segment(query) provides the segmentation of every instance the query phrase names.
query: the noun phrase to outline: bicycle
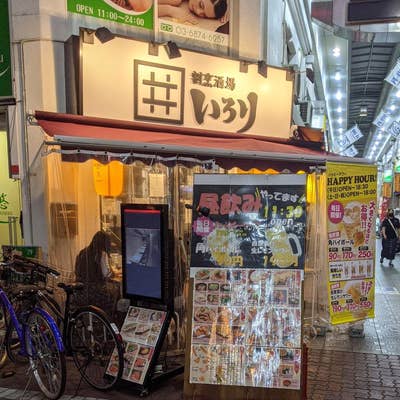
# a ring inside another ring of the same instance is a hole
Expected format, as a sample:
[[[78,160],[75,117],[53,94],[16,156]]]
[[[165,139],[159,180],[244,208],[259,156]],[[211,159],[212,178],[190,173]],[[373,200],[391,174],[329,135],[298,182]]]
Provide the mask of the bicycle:
[[[6,258],[7,262],[1,264],[3,268],[0,277],[2,287],[11,303],[17,315],[23,308],[23,294],[31,288],[35,289],[41,285],[45,287],[47,292],[53,292],[47,288],[47,274],[56,278],[60,275],[57,271],[47,268],[39,270],[39,268],[32,269],[31,265],[27,270],[26,263],[16,258],[11,261],[11,258]],[[7,339],[5,342],[4,351],[0,352],[0,368],[2,368],[7,358],[16,363],[28,362],[27,358],[20,355],[20,345],[17,333],[13,325],[11,323],[7,333]],[[4,315],[0,315],[0,335],[2,329],[5,333],[5,325]],[[52,302],[54,306],[61,312],[61,309],[56,301],[52,297],[48,296],[48,300]],[[56,321],[58,326],[60,321]],[[46,311],[49,312],[48,308]]]
[[[0,351],[2,355],[8,351],[8,346],[6,346],[14,329],[19,339],[20,348],[19,353],[29,360],[29,366],[40,389],[45,396],[50,399],[58,399],[64,392],[66,380],[66,363],[64,347],[61,335],[56,323],[48,313],[37,305],[36,293],[37,289],[33,288],[29,288],[20,291],[18,298],[24,305],[20,312],[16,312],[4,290],[0,286],[0,299],[1,307],[5,329],[5,333],[2,341],[0,344]],[[50,273],[58,274],[55,270]],[[0,264],[4,267],[7,264]]]
[[[65,291],[66,297],[63,313],[56,301],[47,294],[52,294],[52,290],[46,287],[37,289],[36,296],[40,305],[49,309],[57,321],[61,324],[66,354],[72,357],[76,366],[82,377],[89,385],[99,390],[108,390],[114,387],[123,374],[123,342],[116,325],[109,322],[107,315],[100,308],[90,305],[71,309],[71,295],[85,287],[82,283],[67,284],[58,282],[58,287]],[[38,268],[46,271],[47,267],[31,259],[24,259],[18,255],[18,260],[22,260],[26,266],[34,269]]]

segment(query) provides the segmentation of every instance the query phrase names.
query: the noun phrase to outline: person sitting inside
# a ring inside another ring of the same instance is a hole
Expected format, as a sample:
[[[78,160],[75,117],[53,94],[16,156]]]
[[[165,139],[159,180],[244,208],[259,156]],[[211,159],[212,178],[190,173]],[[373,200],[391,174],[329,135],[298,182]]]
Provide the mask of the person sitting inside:
[[[118,282],[111,281],[112,275],[111,269],[108,262],[111,246],[111,240],[108,234],[102,231],[97,231],[93,237],[89,245],[80,251],[76,258],[75,269],[76,281],[84,283],[85,286],[82,292],[77,293],[79,305],[86,305],[91,304],[99,307],[112,317],[115,311],[116,304],[119,298],[120,291]]]

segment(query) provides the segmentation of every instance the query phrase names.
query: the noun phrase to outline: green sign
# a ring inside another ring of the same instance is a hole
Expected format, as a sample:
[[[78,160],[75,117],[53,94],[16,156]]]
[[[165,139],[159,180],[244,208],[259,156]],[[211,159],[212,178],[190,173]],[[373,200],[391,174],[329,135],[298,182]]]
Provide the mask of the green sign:
[[[12,84],[12,73],[11,62],[10,43],[9,20],[8,4],[8,0],[0,0],[0,97],[13,97]]]
[[[111,22],[125,24],[152,30],[154,25],[153,20],[154,9],[153,0],[85,0],[67,0],[67,9],[69,12],[106,20]]]
[[[383,181],[386,182],[392,182],[393,180],[393,172],[391,170],[387,170],[385,171],[384,172],[384,177]]]
[[[8,254],[11,255],[12,253],[20,255],[24,257],[31,258],[40,259],[41,253],[41,248],[37,246],[20,246],[4,245],[3,244],[2,249],[3,256]]]

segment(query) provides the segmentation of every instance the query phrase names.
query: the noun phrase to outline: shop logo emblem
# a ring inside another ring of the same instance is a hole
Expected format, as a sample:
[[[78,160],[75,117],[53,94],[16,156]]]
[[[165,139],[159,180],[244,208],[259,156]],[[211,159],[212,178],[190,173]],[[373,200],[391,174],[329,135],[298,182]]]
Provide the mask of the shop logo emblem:
[[[185,69],[168,65],[147,62],[139,60],[134,60],[134,119],[136,120],[172,123],[182,125],[184,113],[184,95]]]
[[[5,193],[0,193],[0,209],[2,210],[6,210],[8,207],[9,202],[6,199],[7,194]]]

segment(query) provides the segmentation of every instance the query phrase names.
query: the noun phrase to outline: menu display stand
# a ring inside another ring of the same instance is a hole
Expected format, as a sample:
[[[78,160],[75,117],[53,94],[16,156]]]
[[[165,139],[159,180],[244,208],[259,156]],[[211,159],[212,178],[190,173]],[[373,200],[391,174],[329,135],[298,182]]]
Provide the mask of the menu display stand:
[[[306,202],[306,177],[295,175],[274,176],[264,175],[203,175],[194,175],[193,206],[189,301],[188,329],[184,391],[184,399],[204,399],[213,398],[235,400],[243,399],[294,400],[303,399],[305,394],[304,367],[305,360],[302,345],[302,307],[305,252]]]
[[[168,330],[171,318],[171,312],[148,308],[132,306],[128,310],[126,317],[121,329],[121,335],[125,344],[123,380],[130,383],[135,390],[143,397],[148,395],[152,387],[161,381],[183,372],[183,366],[180,366],[165,370],[156,370],[157,362],[161,352]],[[114,366],[111,360],[108,371],[111,375],[115,374]]]
[[[123,296],[132,301],[121,329],[121,335],[125,343],[123,380],[129,383],[143,397],[149,394],[150,389],[159,382],[183,372],[183,366],[176,366],[172,368],[160,369],[157,364],[166,338],[173,313],[173,269],[169,260],[173,260],[172,249],[169,245],[168,222],[168,206],[164,204],[121,204],[121,213]],[[109,367],[109,373],[112,373],[112,360]]]

